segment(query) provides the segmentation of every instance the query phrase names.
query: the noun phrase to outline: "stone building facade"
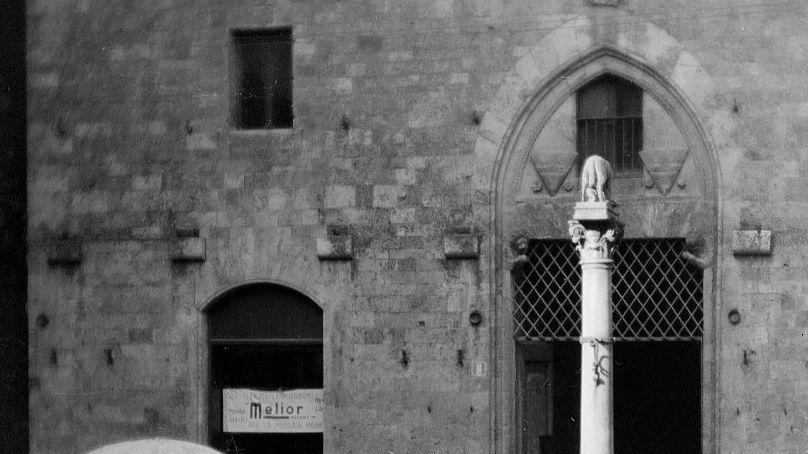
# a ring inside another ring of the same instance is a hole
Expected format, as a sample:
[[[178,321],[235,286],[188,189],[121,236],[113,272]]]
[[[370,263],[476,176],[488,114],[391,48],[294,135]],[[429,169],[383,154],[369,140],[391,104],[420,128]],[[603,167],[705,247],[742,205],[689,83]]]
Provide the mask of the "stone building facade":
[[[665,358],[671,345],[691,345],[683,364],[670,355],[664,375],[690,374],[686,430],[704,453],[803,452],[808,421],[808,290],[805,283],[808,144],[807,4],[789,1],[748,2],[543,0],[321,1],[191,1],[28,0],[28,274],[30,450],[35,453],[80,453],[120,440],[160,436],[210,443],[219,433],[216,352],[253,334],[227,330],[227,317],[249,324],[236,303],[256,306],[252,321],[284,331],[275,342],[306,338],[321,349],[324,402],[323,452],[511,453],[554,444],[562,431],[555,394],[530,394],[530,372],[575,378],[574,360],[557,359],[575,332],[549,335],[519,332],[520,264],[554,240],[568,242],[567,225],[578,193],[582,124],[584,90],[607,86],[632,86],[641,105],[635,163],[616,173],[612,190],[632,245],[646,251],[649,239],[681,242],[675,256],[696,276],[697,331],[626,336],[625,358]],[[246,128],[243,44],[256,37],[291,37],[291,121]],[[678,309],[641,318],[673,326],[682,312]],[[322,325],[321,334],[296,318],[297,308]],[[614,391],[638,407],[646,405],[636,391],[618,391]],[[550,400],[548,414],[537,414],[532,398]],[[646,369],[646,384],[672,382]],[[662,266],[654,254],[638,268]],[[533,424],[556,415],[554,429]],[[286,322],[273,322],[276,299]]]

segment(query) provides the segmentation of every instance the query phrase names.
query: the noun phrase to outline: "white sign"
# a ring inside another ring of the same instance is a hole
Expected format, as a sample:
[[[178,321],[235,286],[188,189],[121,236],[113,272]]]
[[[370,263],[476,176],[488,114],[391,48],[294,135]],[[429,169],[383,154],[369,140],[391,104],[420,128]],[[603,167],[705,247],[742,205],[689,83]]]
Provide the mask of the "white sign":
[[[248,389],[223,389],[223,431],[233,433],[323,433],[323,389],[301,389],[282,391],[264,391]]]
[[[487,373],[488,366],[486,361],[478,360],[472,360],[470,371],[472,376],[477,377],[486,377]]]

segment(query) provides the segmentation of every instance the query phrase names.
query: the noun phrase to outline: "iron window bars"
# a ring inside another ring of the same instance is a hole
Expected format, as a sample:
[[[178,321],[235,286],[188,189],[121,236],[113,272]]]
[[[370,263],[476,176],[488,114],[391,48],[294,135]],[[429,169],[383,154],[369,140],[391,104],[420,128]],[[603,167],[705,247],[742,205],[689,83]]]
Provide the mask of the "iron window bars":
[[[670,340],[701,340],[703,333],[703,306],[702,271],[686,263],[681,257],[685,244],[684,239],[634,239],[622,241],[615,254],[615,271],[613,275],[613,331],[615,340],[661,341]],[[522,269],[513,272],[514,304],[513,308],[514,336],[517,340],[575,340],[580,336],[581,322],[581,277],[578,255],[571,240],[531,240],[527,252],[528,262]]]
[[[580,167],[588,156],[600,155],[611,163],[615,172],[625,176],[642,174],[643,167],[639,153],[643,146],[642,90],[638,86],[619,78],[611,76],[603,76],[589,83],[578,91],[576,111],[577,125],[577,148]]]

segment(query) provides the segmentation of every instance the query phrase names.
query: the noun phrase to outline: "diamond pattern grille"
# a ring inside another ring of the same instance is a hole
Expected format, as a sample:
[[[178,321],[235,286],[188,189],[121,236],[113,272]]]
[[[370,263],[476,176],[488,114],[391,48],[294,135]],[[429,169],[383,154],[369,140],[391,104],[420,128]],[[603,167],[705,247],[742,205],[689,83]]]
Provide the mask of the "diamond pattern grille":
[[[703,331],[702,271],[686,263],[681,257],[685,244],[683,239],[635,239],[622,241],[615,254],[615,271],[613,275],[613,331],[615,340],[701,340]],[[514,297],[514,336],[520,340],[565,340],[576,339],[580,336],[581,316],[581,278],[578,255],[570,240],[534,240],[529,243],[527,265],[513,273]]]

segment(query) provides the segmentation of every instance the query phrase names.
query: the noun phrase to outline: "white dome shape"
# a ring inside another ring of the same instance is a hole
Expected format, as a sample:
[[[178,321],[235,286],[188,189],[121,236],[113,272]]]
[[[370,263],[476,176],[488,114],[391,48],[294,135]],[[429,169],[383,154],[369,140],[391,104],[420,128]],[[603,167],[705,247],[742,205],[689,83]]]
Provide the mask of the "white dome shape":
[[[160,438],[153,438],[123,442],[105,446],[94,450],[87,454],[221,454],[220,452],[208,447],[190,442]]]

